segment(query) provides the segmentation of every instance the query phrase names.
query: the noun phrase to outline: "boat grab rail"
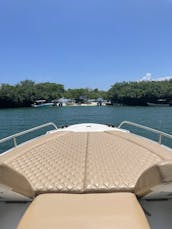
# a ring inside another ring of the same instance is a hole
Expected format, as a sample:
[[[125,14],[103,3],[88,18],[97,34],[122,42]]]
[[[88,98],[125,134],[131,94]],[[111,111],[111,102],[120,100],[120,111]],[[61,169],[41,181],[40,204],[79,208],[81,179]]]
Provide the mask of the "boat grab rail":
[[[118,127],[119,129],[125,124],[136,127],[138,127],[138,128],[147,130],[156,134],[159,134],[159,138],[158,141],[160,145],[162,142],[162,138],[163,136],[168,138],[172,139],[172,135],[166,133],[158,130],[156,129],[155,129],[142,125],[132,122],[128,121],[123,121],[123,123],[122,121]]]
[[[34,127],[18,133],[14,134],[0,140],[0,144],[10,140],[12,139],[13,141],[14,147],[18,146],[17,145],[17,143],[16,138],[18,137],[34,131],[37,130],[44,128],[48,126],[52,126],[56,129],[58,129],[58,127],[52,122],[48,122],[50,123],[47,123]]]

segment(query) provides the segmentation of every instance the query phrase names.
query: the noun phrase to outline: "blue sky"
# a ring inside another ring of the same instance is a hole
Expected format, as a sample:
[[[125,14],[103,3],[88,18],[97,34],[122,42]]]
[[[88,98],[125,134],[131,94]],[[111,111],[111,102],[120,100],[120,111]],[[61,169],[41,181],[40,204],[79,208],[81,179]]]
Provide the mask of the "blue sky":
[[[131,81],[138,80],[148,73],[151,73],[153,78],[160,78],[168,76],[172,76],[172,0],[89,0],[85,1],[79,0],[31,0],[27,1],[19,0],[0,0],[0,83],[8,83],[13,84],[25,79],[29,79],[39,82],[50,81],[64,84],[66,88],[85,87],[107,89],[116,82],[123,81]]]

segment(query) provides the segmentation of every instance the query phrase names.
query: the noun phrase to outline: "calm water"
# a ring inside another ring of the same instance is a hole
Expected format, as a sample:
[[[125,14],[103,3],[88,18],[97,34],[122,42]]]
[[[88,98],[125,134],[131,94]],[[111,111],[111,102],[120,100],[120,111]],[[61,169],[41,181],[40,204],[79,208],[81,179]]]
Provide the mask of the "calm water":
[[[58,108],[60,107],[38,108],[29,108],[7,109],[0,109],[0,139],[10,135],[50,121],[54,122],[58,126],[80,123],[85,122],[90,122],[106,124],[110,124],[117,125],[124,120],[127,120],[146,125],[172,134],[172,107],[120,107],[66,107]],[[18,143],[29,138],[43,133],[42,131],[38,131],[33,134],[29,134],[23,138],[18,138]],[[13,143],[9,142],[8,143],[0,145],[0,153],[7,149]],[[156,140],[157,136],[149,134],[143,131],[142,132],[134,129],[136,132],[152,138]],[[170,145],[172,145],[170,141],[166,142]],[[47,132],[47,129],[43,130]]]

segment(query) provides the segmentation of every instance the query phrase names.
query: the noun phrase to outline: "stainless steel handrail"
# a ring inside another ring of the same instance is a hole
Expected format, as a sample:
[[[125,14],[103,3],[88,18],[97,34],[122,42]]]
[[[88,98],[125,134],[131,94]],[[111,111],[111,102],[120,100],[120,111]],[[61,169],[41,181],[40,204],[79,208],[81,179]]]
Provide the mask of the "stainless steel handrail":
[[[172,139],[172,135],[166,133],[158,130],[156,129],[155,129],[142,125],[132,122],[128,121],[124,121],[117,127],[120,128],[125,124],[132,126],[137,127],[141,129],[144,129],[154,133],[159,134],[159,141],[158,141],[160,145],[162,142],[162,138],[163,136],[168,138]]]
[[[58,127],[52,122],[48,122],[50,123],[46,123],[42,125],[34,127],[35,128],[28,129],[24,131],[17,133],[7,137],[0,140],[0,143],[6,142],[7,141],[13,139],[14,146],[15,146],[16,148],[17,144],[16,138],[18,137],[34,131],[37,130],[41,129],[48,126],[52,126],[56,129],[58,129]]]

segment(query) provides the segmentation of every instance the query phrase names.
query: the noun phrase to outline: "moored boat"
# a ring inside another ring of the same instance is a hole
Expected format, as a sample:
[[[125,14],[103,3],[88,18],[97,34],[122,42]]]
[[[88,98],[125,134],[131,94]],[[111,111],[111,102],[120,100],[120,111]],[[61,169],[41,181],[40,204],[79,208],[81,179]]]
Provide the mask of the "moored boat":
[[[53,102],[48,102],[45,100],[37,100],[32,104],[30,105],[35,108],[39,107],[52,106],[53,106]]]
[[[147,105],[150,106],[156,106],[163,107],[167,107],[172,105],[170,101],[169,103],[168,101],[164,99],[160,99],[154,102],[147,102]]]

